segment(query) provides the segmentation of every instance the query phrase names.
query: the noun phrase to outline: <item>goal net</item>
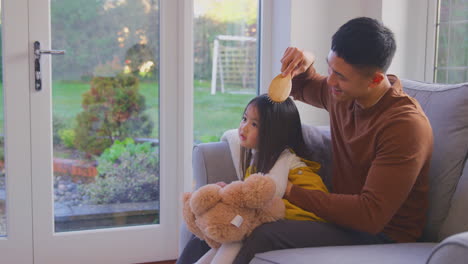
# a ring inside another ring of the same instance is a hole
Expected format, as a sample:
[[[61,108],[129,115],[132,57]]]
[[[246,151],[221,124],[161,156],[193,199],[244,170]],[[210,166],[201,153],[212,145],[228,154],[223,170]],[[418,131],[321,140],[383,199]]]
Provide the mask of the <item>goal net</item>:
[[[214,41],[212,71],[211,94],[215,94],[217,90],[221,90],[223,94],[226,88],[233,93],[255,93],[257,85],[257,47],[256,38],[243,36],[218,35]]]

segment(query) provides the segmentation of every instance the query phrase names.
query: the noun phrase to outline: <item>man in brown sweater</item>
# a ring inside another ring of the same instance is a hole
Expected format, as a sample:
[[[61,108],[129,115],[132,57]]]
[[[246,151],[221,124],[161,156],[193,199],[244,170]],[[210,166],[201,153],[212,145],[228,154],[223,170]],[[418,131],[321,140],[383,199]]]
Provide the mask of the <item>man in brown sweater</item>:
[[[326,222],[284,220],[259,226],[246,240],[234,263],[247,263],[258,253],[279,249],[347,245],[377,244],[415,241],[421,234],[425,223],[428,204],[428,172],[433,142],[432,130],[427,118],[418,103],[402,91],[401,83],[395,75],[385,75],[396,49],[393,33],[378,21],[370,18],[357,18],[347,22],[334,34],[330,51],[327,57],[328,77],[317,74],[313,65],[315,58],[312,54],[291,47],[286,50],[282,60],[282,73],[293,77],[293,88],[291,94],[295,99],[327,110],[330,116],[331,136],[333,149],[332,188],[330,193],[304,189],[289,183],[285,195],[290,202],[323,218]],[[184,250],[177,263],[191,263],[209,249],[200,240],[192,239]]]
[[[281,62],[283,75],[291,74],[293,78],[293,88],[291,94],[295,99],[329,111],[333,152],[333,172],[331,193],[304,189],[289,183],[284,197],[292,203],[325,219],[327,223],[304,221],[280,221],[258,227],[246,241],[234,263],[248,263],[256,253],[279,249],[322,246],[369,244],[417,241],[425,223],[428,204],[428,172],[433,143],[432,129],[418,102],[404,93],[399,79],[395,75],[385,75],[396,49],[393,33],[377,20],[366,18],[356,18],[343,25],[333,36],[331,49],[327,57],[328,77],[317,74],[313,66],[315,58],[312,54],[291,47],[286,50]]]

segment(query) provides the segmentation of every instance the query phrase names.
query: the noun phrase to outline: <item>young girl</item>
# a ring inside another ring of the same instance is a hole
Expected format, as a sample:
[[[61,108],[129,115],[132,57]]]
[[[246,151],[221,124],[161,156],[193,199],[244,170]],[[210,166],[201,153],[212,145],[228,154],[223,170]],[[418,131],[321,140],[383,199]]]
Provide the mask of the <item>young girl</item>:
[[[294,102],[289,97],[284,103],[272,103],[266,95],[260,95],[249,102],[244,111],[240,125],[237,131],[233,130],[226,132],[223,138],[228,141],[233,159],[239,177],[244,179],[255,173],[262,173],[266,176],[272,178],[276,184],[276,195],[282,198],[286,189],[288,180],[304,188],[319,190],[328,192],[321,178],[316,173],[321,166],[317,163],[300,158],[308,156],[302,133],[302,128],[299,114]],[[232,263],[242,245],[241,241],[232,243],[225,243],[218,249],[211,249],[196,263]],[[286,219],[324,221],[312,213],[305,211],[284,199],[286,209]],[[223,187],[225,183],[217,183]]]

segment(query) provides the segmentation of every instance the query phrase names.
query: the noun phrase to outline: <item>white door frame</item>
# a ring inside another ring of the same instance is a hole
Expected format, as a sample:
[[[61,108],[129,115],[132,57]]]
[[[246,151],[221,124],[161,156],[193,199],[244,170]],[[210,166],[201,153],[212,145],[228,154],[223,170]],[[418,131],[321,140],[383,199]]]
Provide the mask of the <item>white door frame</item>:
[[[4,110],[5,152],[6,180],[6,202],[7,224],[7,236],[0,238],[0,263],[32,263],[32,226],[31,195],[30,137],[30,129],[29,116],[30,112],[29,99],[29,81],[27,77],[29,73],[27,63],[29,50],[28,41],[28,31],[27,22],[23,22],[27,16],[27,0],[6,1],[2,0],[2,33]]]
[[[189,83],[187,77],[191,78],[191,59],[187,58],[188,46],[180,43],[192,43],[191,35],[183,35],[191,25],[191,18],[182,16],[192,5],[183,0],[160,0],[160,33],[160,150],[160,225],[139,226],[59,233],[54,233],[54,222],[53,203],[51,121],[50,58],[43,56],[41,62],[43,90],[39,92],[34,91],[33,81],[30,81],[31,111],[32,194],[33,204],[34,263],[138,263],[177,258],[177,242],[179,207],[179,180],[186,171],[189,155],[185,150],[188,141],[191,141],[191,92],[187,92]],[[29,0],[29,48],[36,39],[41,42],[42,49],[50,49],[50,4],[48,0]],[[33,54],[30,53],[30,80],[33,80]]]

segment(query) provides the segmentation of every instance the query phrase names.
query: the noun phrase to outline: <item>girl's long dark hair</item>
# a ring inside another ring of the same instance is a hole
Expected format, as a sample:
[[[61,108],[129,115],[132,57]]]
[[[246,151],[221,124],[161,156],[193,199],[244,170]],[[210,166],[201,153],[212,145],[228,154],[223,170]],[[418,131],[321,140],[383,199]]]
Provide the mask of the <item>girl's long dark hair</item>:
[[[258,146],[253,157],[251,150],[241,147],[241,172],[245,175],[247,167],[251,165],[251,160],[253,159],[252,167],[253,169],[252,173],[268,173],[273,166],[280,155],[286,148],[291,148],[299,157],[306,157],[308,153],[304,141],[302,131],[302,127],[298,110],[293,100],[289,98],[282,103],[272,103],[265,93],[252,99],[245,108],[244,113],[249,106],[255,107],[259,116]]]

